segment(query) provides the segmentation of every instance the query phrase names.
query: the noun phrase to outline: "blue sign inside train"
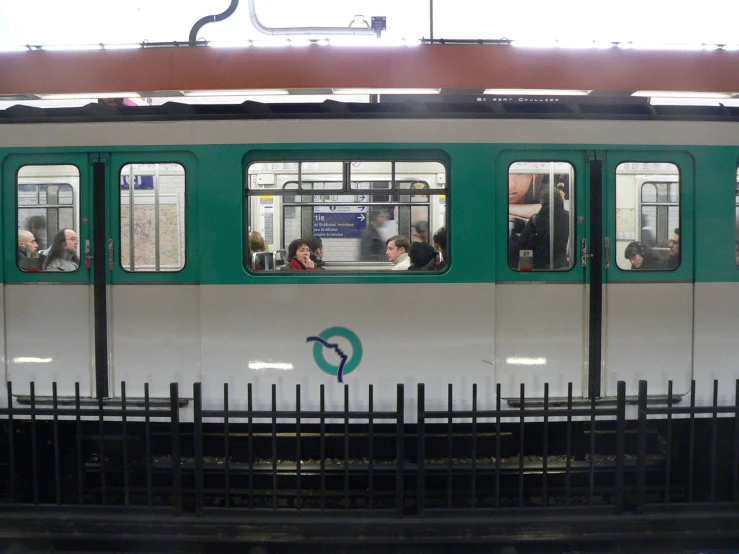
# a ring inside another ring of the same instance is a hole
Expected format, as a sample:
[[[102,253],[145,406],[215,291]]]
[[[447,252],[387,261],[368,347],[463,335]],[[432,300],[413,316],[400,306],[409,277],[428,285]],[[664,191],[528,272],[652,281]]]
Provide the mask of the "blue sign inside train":
[[[135,175],[134,178],[134,190],[153,190],[154,186],[154,175]],[[121,175],[121,190],[129,190],[130,186],[130,176],[125,175]]]
[[[366,227],[367,217],[365,213],[345,212],[324,212],[320,213],[314,213],[313,220],[313,235],[317,237],[328,238],[360,238],[362,233]]]

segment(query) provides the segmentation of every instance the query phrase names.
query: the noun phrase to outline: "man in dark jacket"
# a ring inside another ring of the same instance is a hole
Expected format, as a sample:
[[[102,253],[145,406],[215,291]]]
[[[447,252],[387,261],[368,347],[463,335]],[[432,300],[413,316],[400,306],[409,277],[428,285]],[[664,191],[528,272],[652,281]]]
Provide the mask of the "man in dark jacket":
[[[31,232],[24,230],[18,230],[17,262],[18,268],[24,271],[28,271],[29,269],[28,258],[29,254],[37,252],[38,248],[37,242],[34,236]],[[39,263],[36,263],[36,270],[38,270]]]
[[[385,242],[382,238],[378,230],[388,219],[388,214],[384,209],[370,212],[370,221],[361,238],[360,249],[360,261],[370,261],[374,262],[381,261],[387,261],[385,254]]]

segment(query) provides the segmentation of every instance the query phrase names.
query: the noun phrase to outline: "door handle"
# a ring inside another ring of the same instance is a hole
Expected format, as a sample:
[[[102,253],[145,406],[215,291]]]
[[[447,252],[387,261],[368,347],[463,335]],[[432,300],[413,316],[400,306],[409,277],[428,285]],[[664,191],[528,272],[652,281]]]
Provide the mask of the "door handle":
[[[109,270],[113,272],[114,266],[114,242],[112,238],[108,239],[108,260]]]
[[[587,259],[592,257],[593,255],[587,252],[587,239],[582,237],[581,242],[581,247],[580,251],[581,261],[581,267],[585,268],[587,264]]]
[[[606,270],[610,268],[610,239],[609,237],[605,237],[604,242],[604,267]]]
[[[91,253],[90,239],[86,239],[85,242],[84,252],[85,266],[86,270],[91,268],[91,260],[95,257]]]

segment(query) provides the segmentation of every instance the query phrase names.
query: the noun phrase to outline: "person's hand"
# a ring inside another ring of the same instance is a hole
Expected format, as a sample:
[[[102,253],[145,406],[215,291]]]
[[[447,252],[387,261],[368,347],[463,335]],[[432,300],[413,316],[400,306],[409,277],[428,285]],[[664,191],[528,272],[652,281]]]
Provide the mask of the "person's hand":
[[[304,264],[306,268],[315,268],[315,264],[313,260],[312,260],[309,255],[306,260],[303,261],[303,265]]]

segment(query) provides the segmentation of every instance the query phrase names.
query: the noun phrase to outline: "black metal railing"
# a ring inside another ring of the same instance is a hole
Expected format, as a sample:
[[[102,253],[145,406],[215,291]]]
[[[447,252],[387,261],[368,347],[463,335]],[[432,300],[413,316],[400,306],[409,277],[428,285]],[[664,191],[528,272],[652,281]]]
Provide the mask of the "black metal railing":
[[[647,383],[640,380],[637,399],[627,399],[625,383],[619,381],[615,403],[604,404],[573,398],[571,385],[565,399],[550,400],[548,385],[535,408],[526,398],[523,385],[516,407],[504,402],[499,385],[493,398],[480,398],[476,384],[472,386],[470,408],[458,409],[454,404],[460,390],[449,385],[444,409],[429,409],[423,383],[410,394],[403,385],[397,385],[393,410],[377,410],[371,385],[367,388],[366,409],[351,409],[346,385],[341,409],[326,409],[326,390],[321,385],[316,409],[305,409],[301,385],[296,385],[291,410],[280,409],[276,385],[271,387],[270,409],[255,408],[253,385],[249,385],[238,409],[233,408],[227,383],[218,409],[204,408],[202,384],[194,384],[192,419],[181,420],[182,401],[177,384],[171,384],[168,405],[153,404],[146,385],[143,399],[129,399],[123,382],[120,399],[112,406],[100,398],[93,406],[85,405],[76,384],[73,402],[61,402],[54,383],[48,404],[40,402],[32,382],[26,404],[20,405],[9,382],[6,408],[0,408],[0,506],[121,506],[201,515],[222,510],[324,513],[378,513],[398,517],[415,517],[433,513],[458,512],[481,513],[514,509],[572,509],[603,510],[614,514],[684,506],[733,506],[739,503],[739,380],[735,381],[735,403],[719,406],[718,382],[714,382],[712,403],[697,407],[694,382],[687,402],[676,404],[671,384],[664,404],[648,404]],[[405,421],[406,402],[416,409],[416,421]]]

